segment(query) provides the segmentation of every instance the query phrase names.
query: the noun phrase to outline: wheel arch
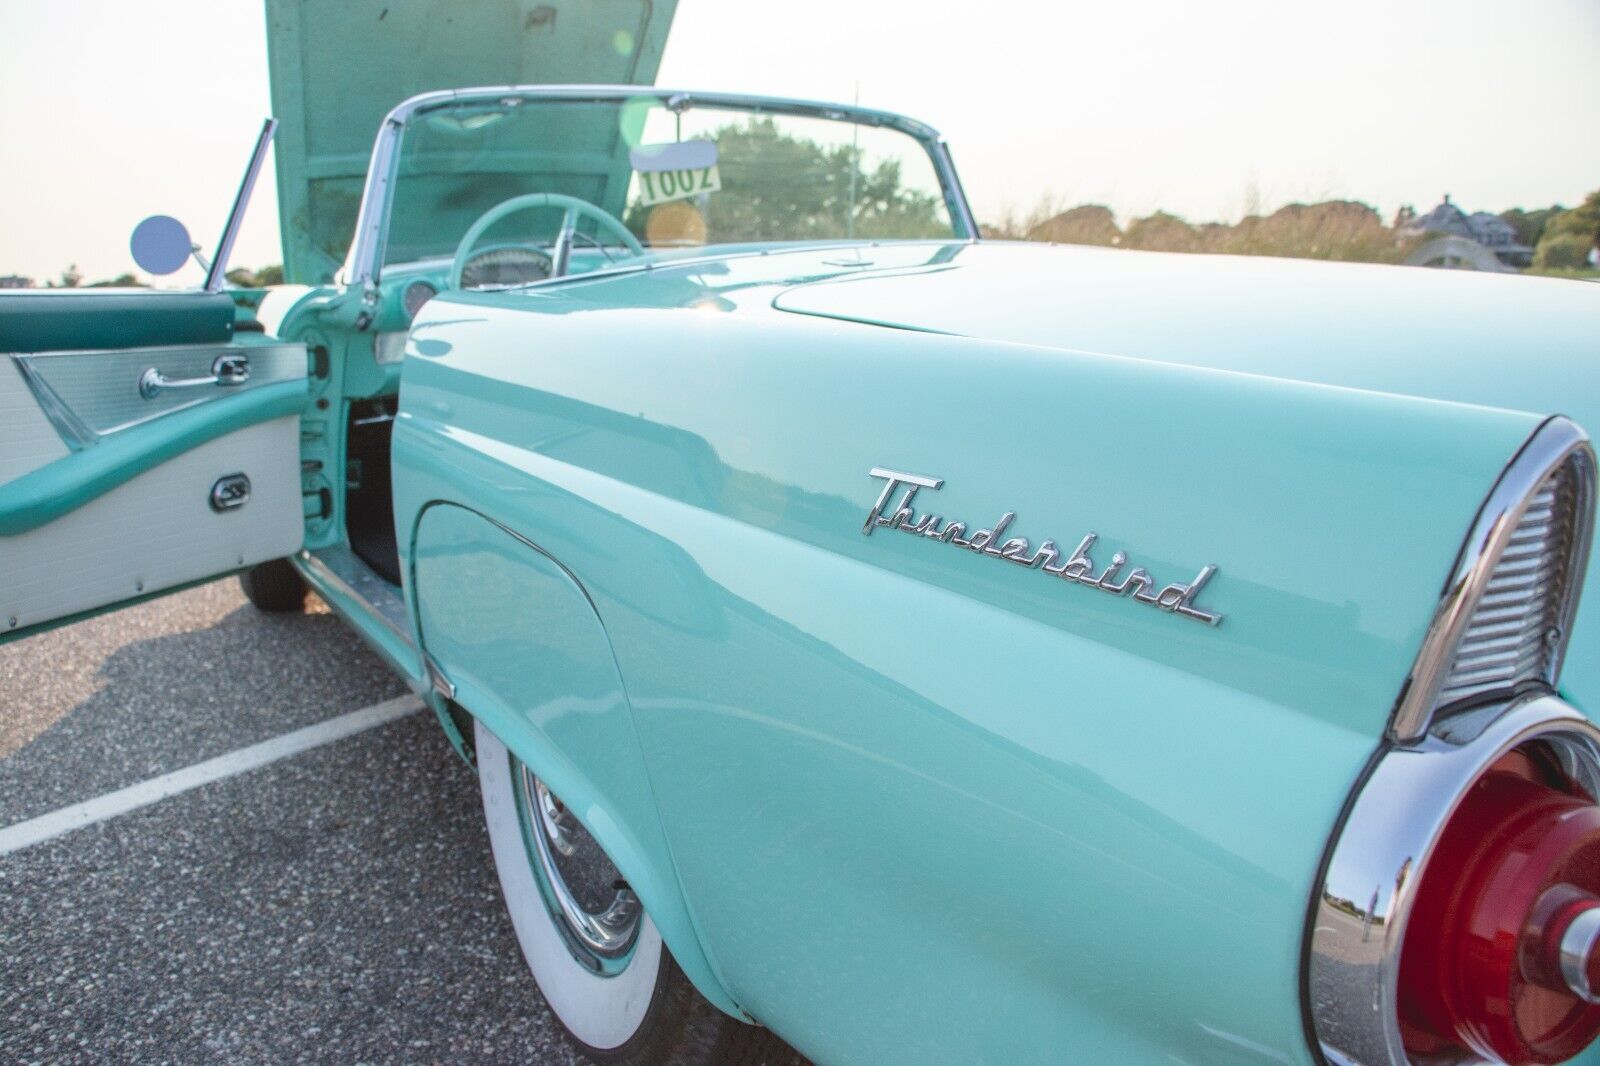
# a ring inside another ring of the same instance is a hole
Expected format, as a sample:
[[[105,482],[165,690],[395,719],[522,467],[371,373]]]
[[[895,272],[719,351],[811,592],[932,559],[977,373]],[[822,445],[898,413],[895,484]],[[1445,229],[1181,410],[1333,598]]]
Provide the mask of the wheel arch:
[[[411,531],[408,592],[418,645],[457,706],[482,723],[556,792],[606,851],[644,904],[682,971],[710,1002],[741,1021],[753,1020],[734,1001],[706,951],[676,873],[647,774],[623,682],[603,621],[579,579],[546,550],[479,511],[446,501],[432,501],[419,510]]]

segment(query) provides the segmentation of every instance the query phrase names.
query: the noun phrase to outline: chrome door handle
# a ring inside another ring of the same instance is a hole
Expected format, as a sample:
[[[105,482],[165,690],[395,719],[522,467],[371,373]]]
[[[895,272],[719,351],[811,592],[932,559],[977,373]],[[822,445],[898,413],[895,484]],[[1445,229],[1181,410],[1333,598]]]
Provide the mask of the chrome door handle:
[[[241,354],[226,354],[217,357],[212,364],[212,376],[186,379],[168,379],[155,367],[147,368],[139,377],[139,393],[145,399],[152,399],[164,390],[212,385],[219,386],[238,386],[247,382],[250,375],[247,357]]]

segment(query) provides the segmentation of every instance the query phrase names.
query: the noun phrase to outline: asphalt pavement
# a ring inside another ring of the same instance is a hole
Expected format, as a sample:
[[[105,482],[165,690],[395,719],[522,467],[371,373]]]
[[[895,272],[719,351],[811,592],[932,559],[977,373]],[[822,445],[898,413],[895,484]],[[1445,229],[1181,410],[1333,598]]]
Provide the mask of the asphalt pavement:
[[[425,710],[0,856],[0,1063],[506,1062],[575,1063],[523,963],[502,904],[482,822],[475,775],[455,757],[431,716]],[[319,606],[303,616],[267,616],[252,609],[229,579],[0,647],[0,830],[405,695],[405,687],[345,626]]]

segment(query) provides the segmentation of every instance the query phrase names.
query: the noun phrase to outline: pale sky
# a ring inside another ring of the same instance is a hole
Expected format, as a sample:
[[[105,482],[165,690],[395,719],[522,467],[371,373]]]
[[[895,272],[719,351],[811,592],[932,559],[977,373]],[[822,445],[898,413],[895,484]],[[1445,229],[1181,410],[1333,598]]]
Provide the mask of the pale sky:
[[[663,85],[843,100],[906,112],[944,131],[980,220],[1028,210],[1042,200],[1105,203],[1124,219],[1160,208],[1196,221],[1237,219],[1249,207],[1338,197],[1366,201],[1388,217],[1403,202],[1426,209],[1447,191],[1468,210],[1572,204],[1600,184],[1600,0],[1345,0],[1336,4],[1285,3],[1280,0],[1183,0],[972,2],[857,0],[681,0],[658,81]],[[136,221],[153,212],[179,216],[203,246],[213,246],[269,99],[262,4],[255,0],[0,0],[0,272],[50,278],[75,261],[89,281],[134,270],[126,241]],[[275,190],[268,165],[232,265],[279,263]]]

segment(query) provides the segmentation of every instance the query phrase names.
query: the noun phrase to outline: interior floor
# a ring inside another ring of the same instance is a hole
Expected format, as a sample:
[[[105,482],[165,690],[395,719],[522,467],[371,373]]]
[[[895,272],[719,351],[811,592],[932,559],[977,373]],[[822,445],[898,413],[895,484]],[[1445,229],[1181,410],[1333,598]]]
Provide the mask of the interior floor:
[[[386,581],[397,586],[401,583],[397,545],[394,531],[390,455],[391,438],[397,402],[394,397],[355,402],[350,407],[346,444],[345,524],[351,551]]]

